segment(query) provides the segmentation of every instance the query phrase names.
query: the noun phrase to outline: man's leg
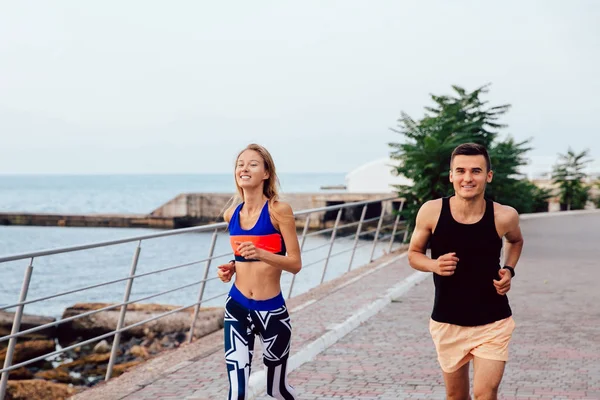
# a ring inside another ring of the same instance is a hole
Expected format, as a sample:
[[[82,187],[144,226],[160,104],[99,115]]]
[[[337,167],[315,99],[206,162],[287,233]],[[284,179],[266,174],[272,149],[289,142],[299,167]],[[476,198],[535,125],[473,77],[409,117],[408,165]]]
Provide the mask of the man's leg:
[[[451,373],[443,372],[446,389],[447,400],[470,400],[469,389],[470,388],[469,381],[469,361],[457,370]]]
[[[505,361],[501,361],[486,359],[479,357],[474,357],[474,394],[475,400],[497,400],[498,389],[503,376],[505,365]]]
[[[497,399],[498,389],[503,376],[506,360],[508,360],[508,348],[515,326],[515,320],[511,317],[487,325],[478,339],[482,344],[470,352],[474,357],[474,382],[473,387],[475,399],[479,400],[488,399]]]

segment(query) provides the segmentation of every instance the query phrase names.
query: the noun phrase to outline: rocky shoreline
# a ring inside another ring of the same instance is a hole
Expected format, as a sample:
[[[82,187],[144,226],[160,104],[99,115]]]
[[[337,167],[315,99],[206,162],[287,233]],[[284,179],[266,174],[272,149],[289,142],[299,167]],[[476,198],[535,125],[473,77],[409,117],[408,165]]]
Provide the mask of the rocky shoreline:
[[[65,399],[103,380],[105,376],[110,355],[113,336],[84,346],[78,346],[61,354],[17,369],[10,372],[6,400],[20,400]],[[112,377],[116,377],[127,370],[164,351],[179,347],[187,343],[194,310],[189,308],[135,327],[122,333],[113,370]],[[60,324],[19,338],[15,350],[12,365],[68,347],[94,337],[115,331],[121,307],[117,307]],[[131,304],[127,306],[125,327],[176,309],[181,306],[154,304]],[[223,327],[223,307],[201,308],[194,330],[194,338],[202,337]],[[112,305],[108,303],[78,303],[66,309],[61,319],[106,307]],[[24,314],[21,326],[21,331],[45,324],[55,322],[54,318]],[[15,313],[0,311],[0,338],[10,334]],[[8,341],[2,341],[0,345],[0,365],[3,365],[7,349]]]

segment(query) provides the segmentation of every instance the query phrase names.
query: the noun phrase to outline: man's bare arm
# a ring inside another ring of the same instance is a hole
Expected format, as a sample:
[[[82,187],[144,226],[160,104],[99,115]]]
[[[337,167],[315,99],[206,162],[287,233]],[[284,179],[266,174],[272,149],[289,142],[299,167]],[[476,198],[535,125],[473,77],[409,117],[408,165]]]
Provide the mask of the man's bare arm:
[[[431,205],[427,201],[419,210],[416,219],[415,229],[414,229],[409,246],[408,253],[408,260],[411,267],[417,270],[425,272],[432,272],[434,267],[434,261],[426,255],[427,245],[432,232],[433,227],[430,226],[428,213],[431,211]]]
[[[505,230],[506,232],[504,236],[506,240],[504,252],[504,265],[510,266],[515,268],[521,254],[524,242],[524,241],[519,224],[519,216],[516,210],[510,207],[505,206],[504,215],[502,219],[505,226]]]
[[[408,253],[409,263],[413,269],[425,272],[432,272],[441,276],[449,276],[454,274],[458,260],[455,253],[449,253],[442,255],[434,260],[426,255],[427,245],[437,222],[441,209],[441,199],[426,202],[421,208],[417,215],[415,227],[411,240]]]

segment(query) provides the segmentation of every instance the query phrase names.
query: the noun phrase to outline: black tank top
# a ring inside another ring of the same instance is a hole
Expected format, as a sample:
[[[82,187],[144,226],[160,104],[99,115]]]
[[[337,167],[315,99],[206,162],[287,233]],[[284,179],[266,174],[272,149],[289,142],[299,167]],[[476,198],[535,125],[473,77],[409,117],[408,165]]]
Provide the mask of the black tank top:
[[[500,257],[502,243],[495,226],[493,201],[486,199],[486,207],[482,219],[473,224],[463,224],[454,220],[450,211],[450,197],[442,198],[442,208],[438,222],[430,241],[432,259],[436,259],[443,254],[454,252],[459,259],[454,275],[448,276],[441,276],[434,273],[435,297],[431,319],[439,322],[465,326],[476,326],[491,323],[508,317],[512,315],[507,296],[498,295],[492,280],[499,279]]]

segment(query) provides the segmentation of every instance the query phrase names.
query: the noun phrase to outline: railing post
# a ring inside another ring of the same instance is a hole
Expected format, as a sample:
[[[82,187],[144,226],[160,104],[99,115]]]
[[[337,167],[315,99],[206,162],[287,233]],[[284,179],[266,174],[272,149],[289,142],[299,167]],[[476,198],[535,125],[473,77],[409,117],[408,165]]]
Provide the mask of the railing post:
[[[332,250],[336,235],[337,229],[341,216],[343,208],[340,208],[337,215],[333,229],[330,241],[330,244],[327,257],[325,261],[325,263],[320,283],[322,284],[324,280],[326,273],[329,260]]]
[[[198,296],[198,300],[195,306],[189,332],[188,343],[192,342],[195,325],[203,298],[203,294],[205,289],[207,279],[214,252],[215,247],[218,236],[218,231],[216,228],[213,233],[209,250],[208,258],[205,264],[203,279],[201,283]]]
[[[109,380],[111,377],[113,368],[117,355],[121,334],[120,330],[122,329],[125,319],[127,304],[122,304],[121,307],[120,313],[115,333],[112,344],[111,353],[106,373],[105,380]],[[141,239],[135,249],[130,271],[129,279],[127,281],[123,301],[125,303],[129,301],[134,278],[132,277],[135,275],[141,249]]]
[[[391,253],[392,248],[393,244],[394,238],[399,220],[400,216],[401,215],[397,215],[395,219],[395,220],[391,236],[388,248],[388,253]]]
[[[357,229],[353,246],[353,248],[350,259],[348,267],[348,271],[352,270],[351,269],[355,253],[359,239],[362,227],[363,222],[366,214],[368,204],[364,204],[361,215]]]
[[[383,219],[385,212],[385,208],[382,201],[381,206],[381,212],[380,216],[376,230],[370,257],[369,262],[373,262],[373,257],[378,240],[379,233],[382,225]]]
[[[403,237],[402,243],[405,243],[407,238],[408,232],[408,224],[406,224],[405,231]]]
[[[306,236],[310,221],[310,213],[306,218],[300,242],[300,254],[302,254],[303,247],[305,242]],[[293,274],[287,298],[291,298],[291,296],[296,276],[296,274]]]
[[[33,258],[31,258],[30,263],[25,272],[24,278],[19,298],[19,303],[23,303],[26,299],[33,270]],[[11,337],[9,341],[5,357],[3,369],[5,369],[11,366],[15,348],[18,337]],[[11,335],[17,334],[19,332],[23,313],[24,305],[22,304],[17,306],[11,330]],[[8,379],[10,372],[5,370],[2,374],[0,382],[0,400],[4,399],[7,387]]]
[[[400,214],[403,208],[404,203],[403,199],[402,201],[399,208],[398,213],[396,217],[392,233],[388,250],[388,253],[391,253],[395,235],[396,233],[398,223],[400,218]]]

